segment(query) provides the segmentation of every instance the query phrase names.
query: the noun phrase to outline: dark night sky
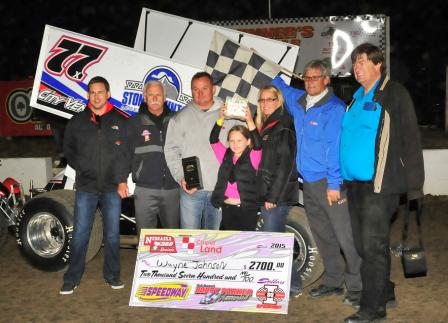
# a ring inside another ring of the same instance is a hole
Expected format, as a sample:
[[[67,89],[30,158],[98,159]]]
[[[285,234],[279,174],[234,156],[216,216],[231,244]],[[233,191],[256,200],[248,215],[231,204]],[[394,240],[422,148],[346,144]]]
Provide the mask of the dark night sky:
[[[12,80],[21,79],[34,75],[45,23],[51,25],[132,47],[142,7],[148,8],[201,21],[268,18],[268,0],[257,0],[229,1],[221,0],[202,1],[198,0],[156,1],[111,0],[107,1],[52,1],[36,0],[32,1],[19,0],[7,2],[3,1],[0,5],[1,28],[0,67],[0,80]],[[321,1],[271,0],[271,8],[272,18],[310,17],[318,16],[370,14],[385,14],[390,17],[391,68],[393,77],[404,83],[409,89],[418,109],[433,110],[436,104],[444,105],[445,95],[445,74],[448,57],[448,47],[447,40],[448,30],[447,15],[442,9],[446,5],[445,0],[409,1],[378,0],[338,1]]]

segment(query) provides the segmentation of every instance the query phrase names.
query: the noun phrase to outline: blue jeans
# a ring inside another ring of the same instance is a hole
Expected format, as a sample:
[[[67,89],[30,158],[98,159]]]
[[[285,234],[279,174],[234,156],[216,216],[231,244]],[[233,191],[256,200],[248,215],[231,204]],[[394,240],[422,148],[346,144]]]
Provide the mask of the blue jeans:
[[[282,205],[268,210],[263,205],[261,208],[261,213],[263,221],[263,231],[268,232],[285,232],[285,227],[288,214],[291,207],[287,205]],[[293,260],[292,264],[291,279],[290,288],[291,292],[299,293],[302,289],[302,282],[300,278],[300,273],[298,273],[298,262]]]
[[[184,229],[202,229],[200,228],[215,230],[219,230],[221,222],[222,216],[221,210],[214,207],[211,203],[211,198],[212,192],[200,190],[190,195],[186,193],[181,188],[180,201],[181,228]]]
[[[286,220],[291,206],[284,205],[282,206],[278,206],[274,208],[267,210],[263,205],[261,208],[261,213],[263,221],[263,231],[270,232],[284,232],[285,230]]]
[[[68,270],[64,276],[64,282],[70,282],[75,284],[79,284],[85,268],[85,261],[89,239],[97,207],[99,206],[102,215],[103,223],[103,238],[105,249],[103,272],[103,276],[106,281],[111,281],[120,277],[120,242],[119,221],[121,210],[121,199],[117,192],[96,193],[76,191],[74,211],[74,229],[70,245],[70,264]]]

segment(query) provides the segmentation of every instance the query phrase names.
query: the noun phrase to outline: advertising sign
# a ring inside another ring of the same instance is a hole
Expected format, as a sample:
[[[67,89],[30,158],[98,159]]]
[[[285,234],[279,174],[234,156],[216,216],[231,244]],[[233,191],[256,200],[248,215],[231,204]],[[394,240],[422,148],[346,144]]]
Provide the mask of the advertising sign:
[[[110,84],[111,94],[110,102],[117,108],[130,115],[136,113],[143,99],[142,90],[144,83],[154,79],[159,80],[163,83],[167,97],[167,103],[171,110],[178,111],[191,100],[190,82],[192,77],[199,69],[164,58],[159,57],[137,50],[98,39],[47,25],[43,37],[31,99],[31,106],[68,118],[84,109],[87,103],[87,85],[90,79],[95,76],[101,76],[107,79]]]
[[[239,20],[217,21],[211,22],[214,24],[265,37],[283,41],[291,44],[300,45],[299,55],[295,69],[295,73],[302,73],[305,65],[310,61],[314,59],[326,60],[332,68],[332,75],[337,76],[347,76],[351,74],[351,67],[350,54],[355,47],[364,42],[369,42],[381,48],[385,53],[387,67],[389,60],[389,17],[382,15],[364,15],[360,16],[339,16],[317,17],[250,20]]]
[[[30,105],[30,99],[33,80],[23,80],[21,81],[0,81],[0,136],[51,136],[51,131],[50,124],[44,120],[42,120],[36,115],[35,111]]]
[[[287,314],[288,306],[294,237],[292,233],[223,231],[203,230],[174,230],[142,229],[129,306],[161,307],[185,309],[194,309]]]

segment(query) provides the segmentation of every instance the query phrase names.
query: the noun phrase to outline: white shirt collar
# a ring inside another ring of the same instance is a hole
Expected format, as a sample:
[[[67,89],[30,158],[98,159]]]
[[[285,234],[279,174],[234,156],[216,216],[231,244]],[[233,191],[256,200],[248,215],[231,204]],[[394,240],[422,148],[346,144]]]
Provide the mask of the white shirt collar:
[[[308,95],[307,94],[306,101],[306,108],[307,110],[311,107],[313,106],[325,96],[328,92],[328,88],[327,88],[319,94],[314,96]]]

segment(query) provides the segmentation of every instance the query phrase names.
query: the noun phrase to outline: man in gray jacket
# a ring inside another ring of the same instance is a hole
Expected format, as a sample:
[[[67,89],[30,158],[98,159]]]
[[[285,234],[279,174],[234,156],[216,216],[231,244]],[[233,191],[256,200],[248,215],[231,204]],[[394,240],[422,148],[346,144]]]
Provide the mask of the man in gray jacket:
[[[209,136],[214,124],[219,117],[219,111],[223,104],[222,99],[213,96],[215,91],[212,78],[207,72],[199,72],[192,77],[191,86],[193,101],[171,119],[168,126],[165,147],[165,156],[168,167],[173,177],[181,186],[180,206],[181,228],[196,229],[219,229],[222,215],[220,211],[211,204],[211,196],[216,183],[219,164],[209,143]],[[182,158],[190,157],[197,156],[200,161],[203,189],[187,189],[182,166]],[[227,131],[221,131],[220,140],[226,142]]]

